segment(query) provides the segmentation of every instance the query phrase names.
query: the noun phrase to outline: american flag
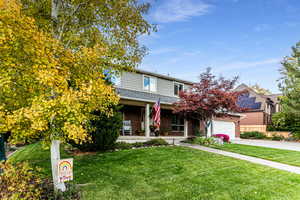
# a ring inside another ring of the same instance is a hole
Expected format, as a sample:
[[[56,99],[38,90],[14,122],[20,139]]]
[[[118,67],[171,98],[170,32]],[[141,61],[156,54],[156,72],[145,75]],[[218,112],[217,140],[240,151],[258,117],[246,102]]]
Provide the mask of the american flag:
[[[155,124],[159,129],[160,126],[160,115],[161,111],[160,104],[160,98],[155,104],[152,109],[152,119]]]

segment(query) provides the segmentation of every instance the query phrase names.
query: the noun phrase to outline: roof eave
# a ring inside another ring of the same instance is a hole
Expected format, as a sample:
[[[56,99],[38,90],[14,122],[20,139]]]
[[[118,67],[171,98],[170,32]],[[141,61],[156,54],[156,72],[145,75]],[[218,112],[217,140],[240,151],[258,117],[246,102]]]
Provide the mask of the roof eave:
[[[139,98],[128,97],[124,96],[120,96],[121,99],[130,100],[142,102],[155,103],[157,102],[154,100],[145,99]],[[171,103],[162,101],[159,103],[167,105],[171,105],[174,103]]]
[[[191,85],[195,84],[195,82],[187,81],[188,80],[183,80],[178,78],[172,77],[166,75],[158,74],[160,73],[151,72],[139,69],[135,69],[135,72],[142,74],[146,74],[146,75],[158,77],[164,79],[170,80],[172,81],[179,82]]]

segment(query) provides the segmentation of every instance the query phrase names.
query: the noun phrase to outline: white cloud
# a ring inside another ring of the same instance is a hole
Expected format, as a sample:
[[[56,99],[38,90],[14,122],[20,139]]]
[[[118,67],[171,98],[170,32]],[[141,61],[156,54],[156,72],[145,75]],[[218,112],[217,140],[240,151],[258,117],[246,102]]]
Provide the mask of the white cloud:
[[[271,28],[271,26],[267,24],[258,24],[258,25],[254,27],[254,31],[256,32],[260,32],[270,30]]]
[[[154,11],[152,14],[153,19],[157,22],[166,23],[171,22],[184,21],[194,16],[199,16],[207,14],[210,10],[212,6],[212,5],[206,3],[200,0],[164,0]]]
[[[228,63],[221,66],[223,67],[217,67],[213,69],[216,71],[221,72],[235,70],[239,70],[252,68],[261,67],[264,65],[270,65],[279,64],[281,60],[282,59],[276,58],[270,58],[272,59],[267,59],[259,61],[252,62],[248,62],[242,61],[238,62]]]

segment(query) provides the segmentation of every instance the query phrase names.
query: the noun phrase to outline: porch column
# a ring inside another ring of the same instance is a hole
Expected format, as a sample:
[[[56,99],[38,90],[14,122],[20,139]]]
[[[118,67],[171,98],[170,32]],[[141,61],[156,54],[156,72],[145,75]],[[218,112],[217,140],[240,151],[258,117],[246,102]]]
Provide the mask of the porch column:
[[[150,105],[148,104],[146,104],[145,115],[145,135],[146,137],[150,137]]]
[[[186,119],[184,119],[184,137],[188,137],[188,120]]]

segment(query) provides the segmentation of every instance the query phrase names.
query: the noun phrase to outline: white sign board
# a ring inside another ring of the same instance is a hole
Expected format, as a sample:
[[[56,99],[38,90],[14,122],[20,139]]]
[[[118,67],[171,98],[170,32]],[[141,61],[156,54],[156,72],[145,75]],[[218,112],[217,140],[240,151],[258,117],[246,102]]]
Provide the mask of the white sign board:
[[[71,159],[62,159],[58,161],[58,179],[59,183],[62,183],[68,181],[73,180],[73,158],[69,158]]]

